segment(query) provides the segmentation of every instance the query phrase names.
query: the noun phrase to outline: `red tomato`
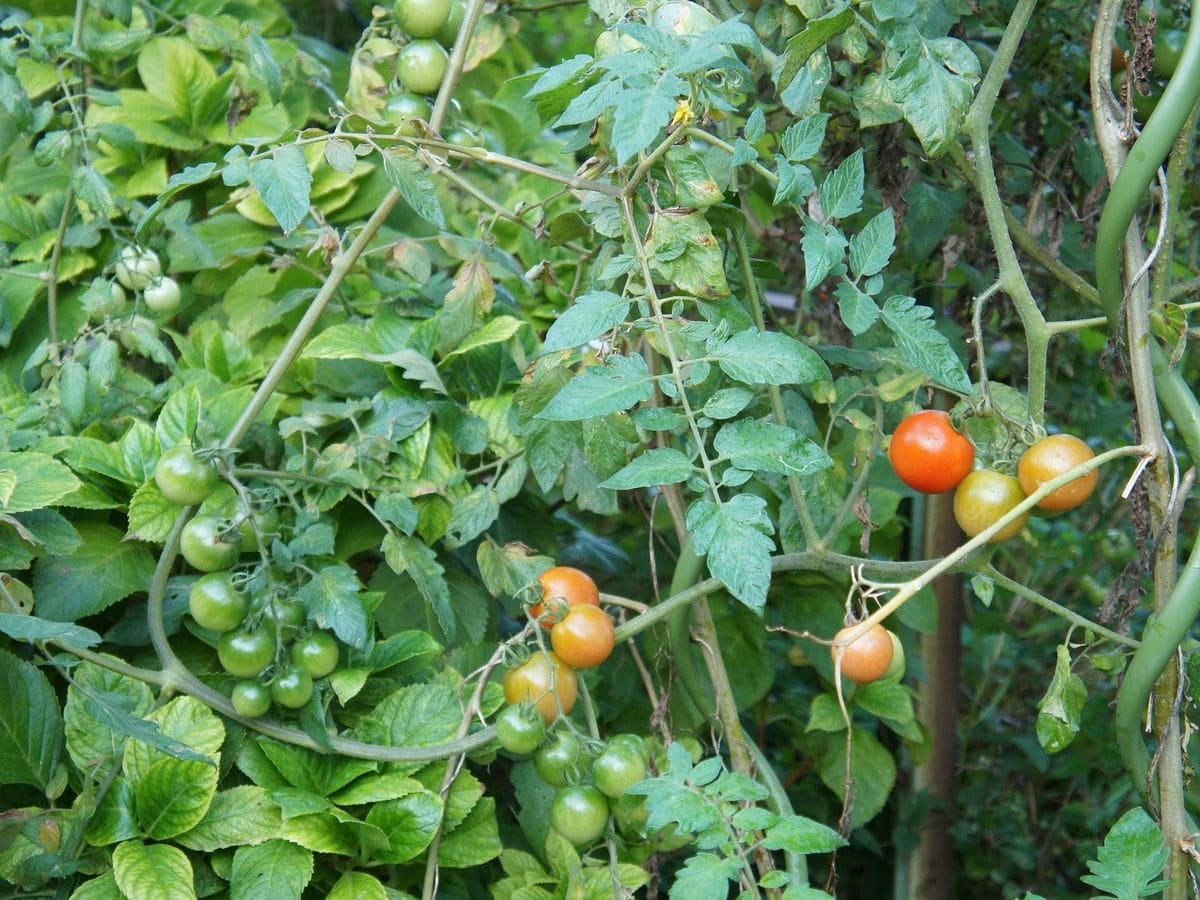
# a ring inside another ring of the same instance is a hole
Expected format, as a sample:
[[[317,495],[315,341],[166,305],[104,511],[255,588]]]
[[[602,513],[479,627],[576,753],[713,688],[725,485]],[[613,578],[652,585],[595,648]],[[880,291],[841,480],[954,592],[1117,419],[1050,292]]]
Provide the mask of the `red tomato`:
[[[974,461],[974,448],[969,439],[952,427],[948,413],[938,410],[925,410],[906,417],[897,428],[891,440],[889,459],[898,477],[907,485],[924,493],[936,494],[954,489],[970,472]]]
[[[529,611],[530,617],[549,628],[563,617],[562,608],[585,604],[596,607],[600,605],[599,591],[594,581],[587,573],[573,567],[557,566],[542,573],[538,578],[543,588],[543,596],[541,601],[532,605]]]

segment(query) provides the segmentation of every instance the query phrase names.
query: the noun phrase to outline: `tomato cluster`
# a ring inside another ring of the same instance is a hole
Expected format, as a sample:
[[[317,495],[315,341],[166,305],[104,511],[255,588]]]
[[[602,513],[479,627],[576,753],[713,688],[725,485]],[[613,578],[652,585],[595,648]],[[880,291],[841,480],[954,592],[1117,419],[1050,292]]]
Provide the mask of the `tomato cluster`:
[[[1093,451],[1079,438],[1065,434],[1047,436],[1028,447],[1018,462],[1016,476],[992,469],[973,469],[975,450],[969,439],[954,428],[947,413],[936,410],[924,410],[906,417],[894,433],[889,450],[889,458],[898,477],[908,486],[926,493],[942,493],[954,489],[953,509],[958,524],[970,538],[980,534],[1010,512],[1039,487],[1093,457]],[[1095,489],[1099,473],[1092,470],[1053,492],[1038,503],[1038,508],[1051,513],[1066,511],[1082,504]],[[1016,518],[992,537],[991,542],[1004,541],[1018,534],[1027,520],[1027,515]]]
[[[398,25],[411,39],[400,52],[397,62],[397,77],[405,91],[419,100],[438,91],[443,80],[448,62],[447,48],[453,45],[462,24],[465,13],[465,3],[461,0],[396,0],[394,7],[395,18]],[[419,108],[410,99],[397,104],[388,114],[389,120],[398,115],[397,126],[414,117],[428,118],[428,112]]]
[[[169,276],[163,275],[161,260],[153,250],[126,245],[121,251],[114,270],[118,285],[112,285],[112,303],[106,307],[106,312],[117,314],[124,308],[125,296],[121,287],[141,292],[147,307],[153,312],[168,315],[178,310],[181,299],[181,291],[177,282]]]

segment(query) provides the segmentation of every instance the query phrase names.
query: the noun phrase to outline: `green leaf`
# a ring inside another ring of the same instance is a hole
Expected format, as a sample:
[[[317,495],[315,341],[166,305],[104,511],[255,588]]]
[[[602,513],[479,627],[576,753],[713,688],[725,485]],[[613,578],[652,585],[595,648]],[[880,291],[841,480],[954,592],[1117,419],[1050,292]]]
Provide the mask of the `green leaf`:
[[[109,789],[100,800],[86,834],[87,842],[94,846],[106,846],[139,837],[141,833],[136,814],[136,799],[134,790],[126,778],[116,777]]]
[[[593,291],[576,298],[573,304],[560,314],[548,331],[543,348],[543,354],[579,347],[597,338],[624,322],[629,311],[630,301],[608,291]]]
[[[877,274],[886,266],[895,248],[895,219],[891,209],[884,209],[870,220],[864,228],[850,239],[849,250],[850,268],[856,279]]]
[[[762,139],[765,134],[766,128],[766,124],[765,115],[761,106],[756,104],[747,119],[744,129],[744,134],[745,140],[751,143],[756,143]]]
[[[601,484],[602,487],[620,490],[679,483],[686,480],[694,473],[694,468],[690,460],[680,451],[670,448],[649,449]]]
[[[830,39],[843,32],[855,22],[855,14],[848,3],[840,3],[831,10],[817,18],[810,19],[802,30],[790,38],[776,65],[775,82],[781,91],[786,89],[816,51],[827,44]]]
[[[805,290],[812,291],[842,263],[847,244],[847,240],[840,230],[834,226],[806,218],[803,228],[804,233],[801,243],[805,264]]]
[[[366,821],[384,832],[388,840],[387,850],[377,851],[376,856],[380,861],[388,863],[402,863],[413,859],[422,853],[431,843],[441,821],[442,813],[442,802],[439,796],[431,791],[423,790],[399,799],[375,804],[367,814]]]
[[[416,213],[439,229],[444,229],[446,225],[444,215],[438,199],[437,191],[425,168],[411,152],[397,148],[382,151],[383,168],[387,178]]]
[[[408,575],[416,585],[421,595],[433,610],[448,640],[453,641],[457,633],[457,618],[450,601],[449,590],[445,577],[445,568],[438,562],[436,551],[415,537],[401,536],[390,533],[384,537],[381,548],[388,566],[398,575]]]
[[[117,846],[112,857],[114,876],[123,896],[160,900],[194,900],[196,895],[193,885],[193,869],[185,854],[177,848],[162,844],[147,845],[139,841],[125,841]]]
[[[901,105],[927,156],[935,158],[947,152],[960,134],[973,98],[973,87],[979,77],[979,62],[973,52],[961,41],[948,37],[927,40],[912,25],[905,23],[897,28],[893,41],[895,47],[907,46],[899,63],[886,73],[891,98]]]
[[[1087,698],[1086,686],[1080,677],[1071,671],[1071,660],[1068,647],[1064,644],[1057,648],[1055,672],[1047,691],[1038,704],[1039,712],[1036,725],[1036,731],[1039,743],[1047,753],[1057,753],[1066,748],[1074,739],[1079,730],[1083,708]]]
[[[613,123],[612,141],[617,154],[617,165],[623,165],[655,141],[662,129],[669,123],[677,105],[677,97],[687,95],[689,91],[687,83],[681,77],[664,70],[652,81],[625,87],[617,99]]]
[[[500,503],[496,491],[486,485],[478,485],[467,494],[455,500],[452,514],[446,530],[445,545],[448,550],[464,546],[474,540],[495,522],[500,512]]]
[[[136,228],[135,235],[139,240],[143,239],[147,228],[166,208],[174,197],[186,188],[202,184],[209,180],[218,166],[212,162],[206,162],[193,166],[188,166],[170,177],[165,188],[141,216]]]
[[[739,333],[709,352],[709,358],[717,362],[722,370],[732,378],[747,384],[801,384],[832,379],[828,368],[815,351],[788,335],[778,332],[762,332],[755,330],[747,330]]]
[[[80,487],[81,483],[67,466],[50,456],[40,453],[26,451],[22,452],[0,452],[0,473],[8,486],[0,489],[0,513],[13,513],[29,511],[51,506]]]
[[[216,793],[203,819],[192,829],[174,838],[176,842],[189,849],[206,853],[234,846],[259,844],[277,836],[281,825],[279,806],[272,800],[264,788],[253,785],[242,785]]]
[[[147,684],[102,668],[90,662],[83,662],[73,670],[64,710],[64,719],[67,750],[76,766],[85,771],[92,770],[119,755],[130,733],[123,718],[115,729],[106,723],[114,717],[103,712],[99,718],[90,709],[94,705],[104,710],[114,710],[137,722],[153,708],[153,696]],[[195,753],[182,745],[176,745],[190,753]],[[144,730],[157,732],[153,725]]]
[[[113,873],[110,871],[100,876],[81,883],[69,896],[69,900],[125,900],[125,895],[123,895],[118,887]]]
[[[449,868],[468,868],[482,865],[496,858],[503,849],[495,809],[496,800],[491,797],[484,797],[475,804],[467,816],[443,837],[438,850],[438,861],[441,866]]]
[[[864,175],[863,152],[861,148],[846,158],[822,183],[819,194],[822,211],[826,219],[844,218],[861,210],[864,190]]]
[[[515,334],[525,323],[515,318],[508,316],[500,316],[490,320],[480,328],[475,331],[451,352],[446,354],[443,359],[448,360],[483,347],[505,342]]]
[[[346,871],[337,881],[327,896],[325,900],[388,900],[388,891],[378,879],[368,873],[355,871]]]
[[[756,495],[740,494],[721,504],[706,500],[697,500],[690,505],[687,512],[687,525],[693,536],[697,554],[707,556],[708,571],[726,585],[732,594],[753,611],[760,612],[765,604],[771,577],[770,557],[776,545],[771,537],[773,526],[765,508],[765,501]]]
[[[829,113],[818,113],[806,117],[788,127],[783,134],[781,141],[781,148],[786,159],[793,163],[805,162],[817,155],[824,140],[827,124],[830,117]]]
[[[721,857],[712,853],[702,852],[689,857],[676,875],[668,896],[674,900],[727,900],[731,881],[736,882],[738,878],[740,867],[736,857]]]
[[[123,540],[120,531],[108,524],[94,521],[80,521],[75,524],[83,541],[72,554],[42,561],[35,570],[33,587],[38,600],[38,611],[43,617],[57,621],[73,621],[103,610],[133,593],[146,590],[154,570],[154,561],[147,547]]]
[[[126,537],[133,540],[161,543],[166,539],[178,518],[180,507],[163,496],[155,481],[151,480],[141,486],[130,499],[128,513],[128,530]]]
[[[9,613],[0,613],[0,632],[20,641],[31,642],[39,642],[49,640],[60,640],[81,648],[90,648],[102,642],[101,636],[92,630],[79,626],[46,620],[34,616]]]
[[[368,622],[366,610],[360,596],[361,586],[353,569],[343,564],[334,564],[323,567],[297,591],[297,597],[307,605],[310,615],[319,627],[333,631],[340,640],[353,647],[361,647],[365,645],[368,635]]]
[[[387,697],[368,715],[364,717],[356,730],[364,739],[378,741],[388,746],[417,747],[438,744],[452,739],[462,720],[462,708],[456,691],[445,685],[433,684],[420,684],[401,687]]]
[[[885,302],[881,312],[883,322],[892,332],[901,354],[910,365],[929,376],[935,383],[965,394],[972,394],[974,389],[962,363],[945,336],[936,329],[931,308],[916,305],[916,299],[911,297],[893,296]]]
[[[834,292],[838,299],[838,307],[843,322],[855,337],[862,334],[871,328],[880,316],[880,310],[872,297],[862,291],[849,280],[844,280],[837,285]]]
[[[742,419],[722,426],[714,441],[714,449],[736,467],[752,471],[767,471],[785,475],[803,477],[833,466],[833,462],[820,446],[788,427],[749,419]]]
[[[722,249],[704,215],[698,212],[662,212],[654,216],[646,245],[654,274],[674,284],[680,291],[699,297],[713,300],[728,296],[730,292],[724,271],[724,259]]]
[[[896,767],[891,753],[869,732],[855,726],[853,730],[853,751],[851,772],[855,788],[852,827],[857,828],[874,818],[882,810],[895,783]],[[843,734],[823,735],[816,754],[818,772],[824,784],[840,798],[844,799],[846,775],[845,766],[846,741]]]
[[[308,214],[309,194],[312,190],[312,176],[303,152],[294,144],[285,144],[272,150],[270,158],[256,160],[250,164],[250,182],[285,234],[292,234]]]
[[[123,770],[135,789],[152,766],[166,759],[205,766],[214,773],[225,736],[225,729],[220,719],[203,703],[188,696],[179,696],[152,712],[144,719],[137,718],[121,711],[89,699],[88,710],[97,720],[115,730],[127,727],[127,733],[136,739],[127,745],[123,761]]]
[[[27,784],[45,791],[49,787],[61,756],[63,741],[63,723],[55,693],[45,676],[35,667],[0,648],[0,784]]]
[[[1097,859],[1086,863],[1092,874],[1081,877],[1082,881],[1120,900],[1127,900],[1158,895],[1171,882],[1160,879],[1168,856],[1165,838],[1156,824],[1141,807],[1134,807],[1124,814],[1110,829],[1097,853]]]
[[[314,861],[312,851],[282,840],[272,840],[253,847],[240,847],[234,854],[230,878],[230,900],[285,900],[290,897],[299,900],[313,875]]]
[[[218,772],[211,764],[167,758],[156,762],[145,771],[136,787],[136,807],[138,820],[145,835],[156,840],[172,838],[196,826],[203,819],[216,792]]]
[[[581,420],[626,410],[638,403],[648,401],[652,395],[652,378],[644,358],[638,355],[626,356],[612,353],[602,365],[593,365],[565,385],[538,414],[539,418],[564,421]]]

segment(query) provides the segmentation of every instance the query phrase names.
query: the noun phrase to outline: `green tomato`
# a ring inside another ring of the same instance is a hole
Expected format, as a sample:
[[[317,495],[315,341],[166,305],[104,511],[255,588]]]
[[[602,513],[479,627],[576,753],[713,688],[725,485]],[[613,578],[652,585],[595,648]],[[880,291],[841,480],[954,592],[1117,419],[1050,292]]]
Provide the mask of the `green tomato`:
[[[100,322],[107,319],[116,318],[123,314],[126,308],[127,302],[126,292],[118,282],[109,282],[99,278],[94,281],[85,299],[85,306],[92,321]]]
[[[414,93],[407,92],[391,96],[386,104],[382,113],[382,119],[396,126],[396,134],[414,137],[417,133],[417,129],[412,120],[417,119],[428,121],[431,115],[431,108],[428,101],[423,97]]]
[[[430,39],[412,41],[400,52],[397,63],[397,73],[401,82],[408,91],[424,95],[433,94],[440,88],[448,62],[448,55],[440,45]]]
[[[270,682],[270,696],[278,706],[290,709],[299,709],[308,703],[313,694],[314,687],[312,677],[305,670],[295,666],[289,666]]]
[[[303,603],[295,600],[284,600],[276,598],[261,606],[263,627],[276,636],[278,641],[283,642],[291,640],[297,635],[307,621],[307,610]]]
[[[155,468],[154,477],[161,493],[170,501],[182,506],[199,505],[214,491],[218,480],[217,472],[213,467],[197,459],[191,447],[185,443],[170,448],[163,454]]]
[[[335,670],[339,660],[339,651],[335,639],[326,632],[318,631],[292,644],[290,655],[292,663],[306,672],[313,678],[322,678]]]
[[[604,795],[593,785],[574,785],[563,789],[556,795],[551,808],[551,822],[556,831],[576,846],[590,845],[603,836],[609,817],[608,803]]]
[[[436,36],[438,42],[448,48],[453,46],[464,21],[466,8],[464,0],[451,0],[448,18]]]
[[[203,572],[213,572],[229,568],[236,562],[240,554],[240,538],[235,529],[231,534],[224,526],[224,521],[216,517],[203,515],[194,517],[185,525],[180,538],[180,550],[186,561],[194,568]]]
[[[606,796],[615,799],[620,798],[629,787],[647,778],[647,763],[637,750],[628,746],[611,744],[593,763],[592,772],[595,785]]]
[[[475,148],[483,146],[483,138],[476,132],[471,129],[464,127],[457,127],[450,130],[446,135],[447,142],[455,146],[466,148]]]
[[[574,733],[565,730],[557,732],[552,743],[540,748],[534,755],[534,767],[540,777],[548,784],[554,787],[564,787],[570,782],[578,780],[584,773],[587,759],[581,743]]]
[[[448,20],[451,10],[450,0],[395,0],[395,12],[397,20],[402,29],[411,36],[417,38],[431,38],[438,34]]]
[[[264,715],[269,711],[271,704],[271,696],[269,690],[263,685],[256,681],[250,680],[243,680],[236,684],[231,694],[231,701],[238,714],[247,718],[254,718]]]
[[[545,737],[545,723],[540,714],[530,708],[517,704],[507,706],[498,716],[495,723],[498,741],[501,747],[510,753],[522,756],[532,753],[540,746]]]
[[[895,632],[889,630],[893,646],[893,654],[891,662],[882,679],[902,678],[906,668],[905,653],[902,642]]]
[[[608,747],[625,747],[630,749],[637,753],[642,759],[648,763],[650,758],[650,749],[645,739],[639,735],[630,733],[623,733],[614,736],[608,740]]]
[[[254,678],[262,672],[275,660],[275,642],[273,636],[265,630],[248,631],[240,629],[224,634],[218,644],[218,658],[225,671],[237,678],[247,679]]]
[[[227,572],[215,572],[201,577],[193,586],[189,595],[189,610],[194,620],[203,628],[223,633],[238,627],[244,619],[248,608],[247,598],[233,583],[231,574]]]
[[[121,251],[115,269],[116,278],[124,287],[134,290],[143,290],[154,280],[161,276],[162,270],[158,255],[152,250],[143,250],[133,246],[126,246]]]
[[[268,549],[270,548],[272,537],[278,533],[279,519],[277,511],[271,506],[263,509],[254,511],[252,515],[247,515],[239,508],[236,512],[230,509],[230,517],[237,521],[237,527],[240,538],[240,548],[242,553],[257,552],[258,546],[255,530],[256,527],[263,536]]]
[[[143,292],[143,297],[148,308],[154,312],[164,314],[174,313],[180,305],[181,293],[178,283],[168,276],[161,276],[148,285]]]

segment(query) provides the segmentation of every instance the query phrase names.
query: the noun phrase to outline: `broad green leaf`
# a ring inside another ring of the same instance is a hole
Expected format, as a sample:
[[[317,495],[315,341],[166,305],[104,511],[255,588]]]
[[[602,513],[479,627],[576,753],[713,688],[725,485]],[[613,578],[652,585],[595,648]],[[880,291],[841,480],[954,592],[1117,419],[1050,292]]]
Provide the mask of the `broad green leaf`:
[[[44,790],[50,785],[61,757],[63,742],[63,723],[56,695],[48,680],[37,668],[0,648],[0,784],[25,784]]]
[[[433,610],[448,640],[453,640],[457,634],[458,620],[451,603],[444,568],[438,561],[436,551],[417,538],[389,533],[384,538],[381,548],[389,568],[398,575],[406,575],[411,578],[421,595]]]
[[[697,554],[706,556],[709,571],[726,585],[734,596],[755,612],[760,612],[765,604],[771,577],[770,558],[775,546],[772,523],[765,510],[765,501],[756,495],[741,494],[720,505],[708,500],[697,500],[690,505],[687,512],[687,525],[693,537]]]
[[[608,291],[593,291],[576,298],[573,304],[561,313],[548,331],[542,353],[550,353],[579,347],[599,337],[624,322],[629,312],[630,301]]]
[[[364,739],[399,747],[417,747],[438,744],[452,739],[462,721],[462,706],[456,691],[445,685],[435,684],[417,684],[399,688],[377,705],[375,709],[361,720],[356,730]]]
[[[124,714],[126,719],[155,727],[138,730],[130,735],[136,738],[127,746],[123,762],[124,772],[136,789],[142,779],[152,766],[164,759],[173,759],[183,762],[195,762],[213,770],[218,760],[221,747],[225,737],[225,729],[220,719],[203,703],[188,696],[179,696],[152,712],[143,720]],[[96,701],[90,701],[89,711],[101,721],[112,727],[112,709],[105,713]]]
[[[443,361],[463,355],[479,348],[505,342],[515,334],[525,323],[510,316],[500,316],[490,320],[480,328],[475,331],[452,351],[443,357]]]
[[[414,778],[396,773],[369,773],[335,794],[329,799],[342,806],[350,806],[375,803],[402,798],[407,795],[424,789],[424,785]]]
[[[843,160],[821,185],[819,193],[822,211],[826,219],[844,218],[861,210],[864,190],[864,176],[863,152],[860,148]]]
[[[230,879],[230,900],[278,900],[299,899],[313,875],[314,861],[312,851],[281,840],[273,840],[251,847],[240,847],[234,854]]]
[[[122,540],[121,532],[107,523],[92,521],[78,521],[77,526],[82,542],[72,554],[41,561],[35,570],[33,587],[36,595],[38,612],[44,617],[56,621],[74,621],[103,610],[133,593],[146,590],[154,569],[154,560],[146,546]]]
[[[965,394],[972,394],[974,389],[962,363],[944,335],[938,331],[932,318],[933,312],[930,308],[916,305],[916,299],[911,297],[892,296],[884,304],[880,313],[883,321],[892,332],[901,354],[910,365],[926,374],[936,383]]]
[[[79,488],[82,484],[67,466],[50,456],[40,453],[26,451],[21,453],[9,452],[0,452],[0,474],[6,481],[7,487],[0,489],[0,513],[15,513],[34,510],[54,505],[58,501]]]
[[[375,804],[367,815],[366,822],[384,831],[388,841],[388,849],[377,852],[377,858],[386,863],[402,863],[413,859],[422,853],[432,841],[442,817],[442,801],[434,792],[423,790],[399,799]]]
[[[114,874],[110,871],[105,874],[82,883],[70,894],[68,900],[124,900],[124,896],[118,887]]]
[[[360,595],[361,586],[353,569],[343,563],[323,566],[297,592],[297,597],[306,604],[309,614],[319,627],[333,631],[340,640],[353,647],[364,647],[368,637],[368,617]]]
[[[439,202],[436,189],[426,169],[412,153],[404,149],[397,148],[386,150],[382,154],[383,168],[390,182],[418,215],[439,229],[444,229],[446,225],[444,215]]]
[[[846,238],[839,229],[834,226],[806,218],[803,229],[804,233],[801,243],[805,265],[805,290],[810,291],[814,289],[842,264],[847,243]]]
[[[1069,648],[1064,644],[1057,648],[1055,672],[1047,691],[1038,703],[1039,712],[1036,725],[1036,731],[1039,743],[1047,753],[1057,753],[1066,748],[1074,739],[1079,730],[1083,708],[1087,698],[1086,686],[1080,677],[1072,672]]]
[[[751,330],[740,332],[710,351],[709,358],[718,363],[723,371],[732,378],[747,384],[802,384],[831,379],[828,367],[813,350],[790,336],[779,332],[764,332]]]
[[[49,640],[59,640],[81,648],[90,648],[102,642],[101,636],[92,630],[80,626],[50,621],[33,616],[10,613],[0,613],[0,632],[20,641],[33,643]]]
[[[611,354],[603,365],[593,365],[565,385],[538,414],[539,418],[566,421],[586,419],[626,410],[639,403],[649,400],[652,395],[652,377],[643,357]]]
[[[285,234],[292,234],[308,214],[309,193],[312,189],[312,176],[303,152],[294,144],[285,144],[272,150],[270,158],[256,160],[250,164],[250,182]]]
[[[895,220],[893,212],[889,209],[884,209],[870,220],[864,228],[849,240],[849,258],[851,271],[856,279],[877,274],[886,266],[895,248]]]
[[[142,215],[137,225],[135,234],[139,241],[143,238],[147,227],[163,212],[171,200],[184,189],[205,183],[211,178],[217,167],[216,163],[206,162],[193,166],[189,166],[171,176],[164,189]]]
[[[140,841],[130,841],[119,844],[114,851],[112,859],[115,879],[124,897],[136,897],[148,900],[194,900],[193,869],[186,855],[180,849],[164,844],[148,845]]]
[[[687,82],[670,72],[661,72],[654,80],[642,80],[635,86],[627,86],[618,97],[614,115],[612,141],[617,154],[617,164],[623,165],[656,140],[664,127],[669,123],[677,105],[677,97],[688,94]]]
[[[810,19],[802,30],[790,38],[776,64],[775,81],[781,91],[786,89],[816,51],[828,43],[830,39],[843,32],[855,21],[855,13],[844,1],[819,17]]]
[[[438,851],[439,864],[448,868],[469,868],[482,865],[496,858],[503,848],[500,837],[495,808],[495,798],[485,797],[475,804],[465,819],[450,828],[441,841]]]
[[[203,819],[216,792],[218,774],[216,768],[206,763],[167,758],[158,761],[143,773],[136,788],[136,805],[138,820],[146,837],[158,840],[172,838],[196,826]]]
[[[900,104],[928,156],[936,158],[946,153],[961,131],[973,97],[973,87],[979,77],[979,60],[963,42],[949,37],[928,40],[911,25],[904,23],[897,30],[893,40],[894,46],[907,48],[898,64],[886,73],[891,97]]]
[[[853,730],[853,751],[851,773],[854,783],[853,827],[859,827],[872,819],[881,811],[893,788],[896,776],[895,762],[891,754],[874,735],[856,726]],[[816,755],[818,772],[824,784],[840,798],[845,796],[846,769],[845,762],[846,742],[844,733],[823,735]]]
[[[681,291],[698,297],[715,300],[728,296],[730,292],[724,270],[724,259],[722,249],[704,215],[698,212],[662,212],[654,216],[645,248],[651,260],[652,271],[661,278],[672,283]]]
[[[853,335],[861,335],[870,329],[880,316],[880,310],[872,297],[862,291],[849,280],[843,280],[837,286],[834,292],[838,299],[838,308],[843,322]]]
[[[648,449],[603,483],[603,487],[620,490],[679,483],[688,479],[695,470],[690,460],[680,451],[670,448]]]
[[[736,882],[740,872],[739,860],[735,857],[723,857],[712,853],[702,852],[689,857],[676,875],[667,895],[674,900],[724,900],[728,897],[731,881]]]
[[[98,803],[95,813],[90,822],[86,835],[87,842],[94,846],[106,846],[139,837],[141,832],[136,813],[136,796],[133,788],[125,778],[117,777]]]
[[[331,811],[293,817],[283,822],[279,836],[290,842],[315,853],[323,853],[351,857],[360,851],[361,842],[353,826],[340,820],[351,817],[344,813],[338,816],[336,809]],[[372,843],[376,846],[382,846],[386,842],[382,836],[377,834],[378,830],[364,825],[359,831],[368,829],[377,835]]]
[[[785,158],[790,162],[797,163],[807,161],[817,155],[824,140],[827,124],[830,117],[829,113],[818,113],[809,116],[789,126],[782,135],[781,146]]]
[[[190,385],[184,389],[171,392],[159,413],[155,426],[154,434],[160,446],[155,449],[161,452],[178,444],[191,442],[203,415],[204,404],[198,386]],[[157,462],[157,455],[151,453],[152,444],[147,433],[135,424],[123,439],[123,446],[128,466],[131,461],[130,456],[136,456],[142,468],[136,480],[139,484],[149,479],[153,472],[152,465]],[[134,475],[135,469],[130,465],[130,473]]]
[[[203,819],[192,829],[174,838],[176,842],[190,849],[207,853],[228,847],[259,844],[277,836],[281,825],[279,807],[270,797],[265,789],[254,785],[242,785],[218,792],[213,798]]]
[[[388,891],[378,879],[368,873],[356,871],[347,871],[337,881],[327,896],[325,900],[388,900]]]
[[[1168,855],[1165,839],[1160,829],[1140,805],[1129,810],[1112,826],[1097,854],[1098,859],[1088,861],[1087,865],[1092,874],[1081,877],[1083,882],[1114,897],[1127,900],[1158,895],[1170,882],[1161,878]]]
[[[180,507],[163,496],[155,481],[150,480],[140,487],[130,499],[128,513],[128,531],[126,537],[130,539],[156,543],[164,542],[179,517]]]
[[[749,419],[742,419],[723,426],[714,440],[714,449],[736,467],[754,471],[769,471],[785,475],[802,477],[832,467],[834,463],[820,446],[788,427]]]
[[[122,712],[130,719],[138,721],[153,708],[153,695],[146,684],[124,675],[112,672],[90,662],[83,662],[73,670],[71,683],[68,687],[64,715],[66,745],[73,762],[81,770],[90,771],[119,754],[130,732],[122,728],[113,728],[106,722],[113,717],[102,713],[103,721],[91,712],[92,705]]]
[[[309,749],[266,739],[259,739],[258,746],[262,754],[290,785],[304,791],[323,796],[339,789],[366,773],[376,771],[377,765],[368,761],[319,753]],[[267,779],[255,777],[257,782],[266,783]]]

